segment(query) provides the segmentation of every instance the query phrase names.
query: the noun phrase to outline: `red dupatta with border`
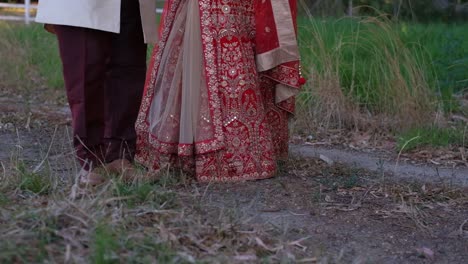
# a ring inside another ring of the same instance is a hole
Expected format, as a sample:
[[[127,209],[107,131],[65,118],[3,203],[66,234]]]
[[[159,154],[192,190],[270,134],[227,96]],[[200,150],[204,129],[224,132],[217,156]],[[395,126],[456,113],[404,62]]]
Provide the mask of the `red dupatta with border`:
[[[256,58],[257,68],[260,74],[277,82],[275,100],[277,105],[290,113],[294,113],[294,97],[299,91],[299,87],[303,84],[301,79],[299,67],[300,63],[300,59],[299,50],[297,42],[297,0],[258,0],[256,4]]]

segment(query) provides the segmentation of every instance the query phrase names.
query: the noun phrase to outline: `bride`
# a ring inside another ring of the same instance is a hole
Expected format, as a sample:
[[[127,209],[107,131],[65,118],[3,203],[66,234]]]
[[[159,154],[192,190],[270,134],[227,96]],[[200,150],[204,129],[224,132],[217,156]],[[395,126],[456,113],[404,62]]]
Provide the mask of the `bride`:
[[[166,166],[174,166],[192,174],[200,181],[232,182],[268,178],[275,174],[277,160],[288,154],[288,117],[294,112],[294,98],[304,81],[299,74],[299,55],[296,38],[296,0],[167,0],[160,26],[160,42],[154,49],[146,82],[143,100],[136,125],[138,135],[136,160],[155,172]]]

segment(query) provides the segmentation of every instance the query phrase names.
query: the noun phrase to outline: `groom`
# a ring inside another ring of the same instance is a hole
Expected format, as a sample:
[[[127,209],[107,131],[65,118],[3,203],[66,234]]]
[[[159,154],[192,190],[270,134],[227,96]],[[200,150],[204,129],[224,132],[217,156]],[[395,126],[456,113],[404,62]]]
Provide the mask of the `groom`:
[[[110,172],[121,173],[131,168],[131,162],[135,152],[136,136],[134,127],[142,96],[146,73],[146,43],[155,43],[157,38],[156,11],[156,0],[84,0],[76,1],[54,0],[40,0],[36,21],[46,24],[46,29],[57,36],[67,95],[72,114],[73,144],[82,168],[79,176],[82,183],[96,185],[105,180],[95,168],[103,166]]]

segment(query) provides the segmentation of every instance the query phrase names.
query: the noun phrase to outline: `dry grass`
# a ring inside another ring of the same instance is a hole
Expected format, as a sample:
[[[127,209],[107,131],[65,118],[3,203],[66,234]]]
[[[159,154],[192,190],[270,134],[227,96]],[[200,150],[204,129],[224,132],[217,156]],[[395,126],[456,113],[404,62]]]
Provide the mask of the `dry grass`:
[[[64,102],[63,80],[61,68],[55,36],[47,32],[38,24],[34,24],[30,26],[25,26],[19,23],[11,23],[0,21],[0,86],[2,95],[6,95],[10,97],[21,96],[27,102],[33,99],[42,103],[52,102],[55,104]]]
[[[210,208],[205,209],[200,203],[201,197],[186,194],[182,191],[174,191],[169,187],[163,188],[159,185],[151,185],[137,184],[125,187],[127,191],[125,196],[120,195],[121,182],[112,182],[93,193],[74,200],[65,191],[73,187],[67,185],[61,186],[46,197],[19,190],[5,192],[4,201],[2,205],[0,262],[30,263],[35,262],[74,263],[143,263],[193,263],[198,262],[227,263],[264,260],[268,262],[276,262],[283,258],[290,258],[300,241],[282,241],[270,236],[261,228],[255,228],[247,224],[249,220],[225,208],[214,210]]]
[[[0,38],[0,56],[2,59],[2,63],[0,63],[0,87],[20,87],[24,89],[30,89],[32,85],[33,76],[37,76],[37,72],[34,71],[33,67],[21,60],[27,57],[27,50],[18,39],[10,38],[12,37],[5,36],[5,32],[9,32],[11,30],[9,24],[0,21],[0,27],[2,27],[2,34]],[[17,85],[20,83],[24,85]]]
[[[77,169],[67,139],[67,132],[56,132],[48,144],[40,145],[42,156],[34,161],[26,159],[27,147],[18,146],[9,163],[2,163],[4,170],[1,177],[0,194],[0,262],[5,263],[229,263],[346,263],[347,256],[338,249],[311,250],[317,247],[308,241],[313,235],[292,224],[279,225],[273,217],[266,223],[257,219],[260,214],[273,213],[286,206],[283,202],[303,206],[303,210],[325,215],[332,213],[375,212],[376,218],[391,219],[418,232],[433,234],[436,227],[430,223],[434,217],[425,210],[431,207],[444,207],[445,212],[452,212],[457,206],[467,204],[467,193],[451,188],[442,188],[425,185],[397,184],[385,181],[371,173],[338,165],[331,167],[317,160],[292,159],[281,169],[282,179],[235,185],[199,185],[174,172],[168,172],[158,182],[151,184],[143,181],[126,184],[120,181],[118,175],[108,175],[111,179],[106,185],[84,192],[75,185],[76,180],[73,176]],[[260,199],[267,203],[273,203],[272,207],[251,213],[253,204],[260,203]],[[230,197],[232,192],[239,194],[242,199]],[[265,191],[261,198],[257,197],[259,188]],[[296,211],[298,216],[305,215],[297,209],[287,209]],[[461,234],[465,232],[462,225]]]
[[[107,175],[111,179],[106,185],[92,189],[82,189],[77,186],[75,177],[77,167],[69,146],[64,145],[53,138],[48,146],[41,146],[50,151],[45,151],[42,158],[35,162],[25,161],[23,147],[19,145],[12,153],[10,162],[2,163],[4,170],[0,180],[0,263],[7,263],[90,263],[239,263],[249,261],[281,262],[297,255],[305,259],[304,252],[296,249],[300,246],[300,241],[286,241],[270,236],[267,230],[259,225],[252,225],[249,218],[235,210],[221,206],[205,206],[204,198],[210,186],[193,185],[177,172],[168,172],[156,183],[151,184],[143,181],[126,184],[119,179],[119,175]],[[65,136],[57,134],[57,138]]]
[[[396,131],[429,123],[434,120],[438,106],[434,87],[430,79],[432,75],[429,61],[424,61],[424,47],[410,49],[408,44],[403,41],[397,27],[384,16],[335,21],[321,20],[314,18],[309,13],[309,20],[301,22],[300,37],[305,73],[310,81],[304,88],[299,100],[297,128],[311,127],[367,129],[370,127],[374,129]]]

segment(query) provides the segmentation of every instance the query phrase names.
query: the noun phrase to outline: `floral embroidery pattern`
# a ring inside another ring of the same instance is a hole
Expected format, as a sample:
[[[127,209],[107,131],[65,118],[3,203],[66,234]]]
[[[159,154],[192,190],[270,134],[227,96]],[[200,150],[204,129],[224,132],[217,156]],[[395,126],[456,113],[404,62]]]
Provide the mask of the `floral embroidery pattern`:
[[[166,42],[173,28],[173,22],[181,5],[187,4],[187,0],[173,0],[168,3],[160,41],[153,53],[153,58],[150,66],[152,70],[147,79],[144,97],[137,122],[138,148],[136,159],[150,169],[157,170],[167,164],[178,166],[192,173],[200,181],[212,181],[231,182],[267,178],[273,176],[276,170],[276,161],[287,153],[288,143],[288,127],[287,123],[289,112],[294,112],[294,99],[286,100],[278,107],[274,102],[274,88],[277,82],[296,87],[298,78],[297,63],[278,67],[268,72],[260,74],[256,71],[255,56],[255,19],[254,0],[198,0],[199,6],[202,44],[204,57],[204,67],[203,76],[206,82],[206,101],[209,109],[199,115],[198,126],[202,134],[210,136],[192,144],[181,144],[165,138],[177,138],[176,135],[151,134],[148,119],[156,89],[164,89],[164,81],[156,83],[156,74],[160,71],[170,71],[172,67],[160,68],[162,51],[167,48]],[[181,120],[173,119],[175,128]],[[173,53],[180,52],[174,48]]]

